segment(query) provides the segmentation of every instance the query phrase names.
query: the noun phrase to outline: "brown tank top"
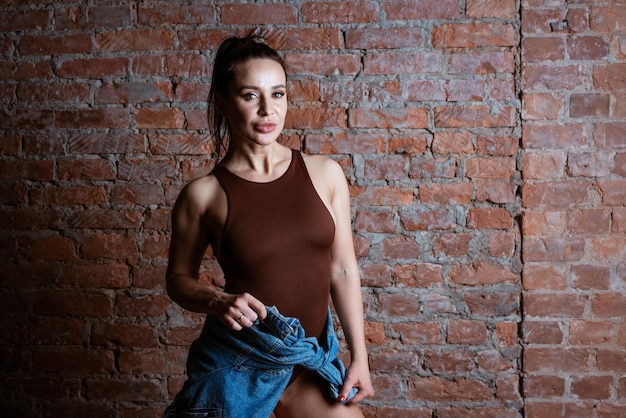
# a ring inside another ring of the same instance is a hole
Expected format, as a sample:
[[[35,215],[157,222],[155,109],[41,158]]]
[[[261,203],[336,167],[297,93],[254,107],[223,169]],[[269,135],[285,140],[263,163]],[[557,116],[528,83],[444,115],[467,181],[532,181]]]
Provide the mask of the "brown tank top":
[[[307,336],[320,336],[325,325],[330,288],[330,252],[334,237],[335,226],[329,211],[315,190],[300,152],[292,150],[291,162],[285,174],[271,182],[259,183],[246,180],[232,173],[219,164],[213,172],[225,191],[228,201],[228,213],[221,239],[212,247],[225,276],[225,291],[234,294],[249,292],[267,306],[276,306],[283,315],[299,318]]]

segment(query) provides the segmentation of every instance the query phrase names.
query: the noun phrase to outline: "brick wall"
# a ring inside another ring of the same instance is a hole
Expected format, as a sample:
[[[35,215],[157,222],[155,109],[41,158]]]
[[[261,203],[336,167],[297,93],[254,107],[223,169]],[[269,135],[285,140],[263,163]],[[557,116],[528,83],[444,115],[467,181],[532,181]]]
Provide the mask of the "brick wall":
[[[623,319],[626,314],[626,235],[626,4],[622,1],[524,1],[522,9],[522,66],[521,83],[523,94],[522,176],[523,238],[523,339],[525,346],[523,360],[525,408],[527,416],[612,417],[626,416],[626,326]]]
[[[223,1],[143,1],[55,2],[1,1],[0,40],[0,313],[2,407],[14,417],[157,417],[182,384],[187,347],[199,331],[203,319],[172,304],[163,289],[171,205],[183,184],[211,170],[205,106],[213,52],[222,36],[259,24],[277,30],[276,45],[285,55],[290,72],[291,107],[284,139],[289,146],[332,156],[342,164],[351,185],[355,239],[363,279],[367,332],[376,395],[363,406],[367,417],[606,417],[626,414],[626,324],[626,263],[626,9],[624,1],[506,0],[373,0],[358,2],[289,1],[270,3]],[[221,272],[209,255],[203,266],[203,280],[221,284]]]

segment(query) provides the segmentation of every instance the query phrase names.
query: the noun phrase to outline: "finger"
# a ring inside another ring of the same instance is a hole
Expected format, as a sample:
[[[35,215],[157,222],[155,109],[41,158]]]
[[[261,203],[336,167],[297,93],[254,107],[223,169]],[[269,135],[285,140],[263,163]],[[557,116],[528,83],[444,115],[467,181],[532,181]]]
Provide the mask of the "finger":
[[[265,305],[259,300],[250,295],[250,300],[249,298],[248,304],[249,308],[253,311],[255,321],[257,318],[261,321],[262,321],[267,317],[267,313]]]

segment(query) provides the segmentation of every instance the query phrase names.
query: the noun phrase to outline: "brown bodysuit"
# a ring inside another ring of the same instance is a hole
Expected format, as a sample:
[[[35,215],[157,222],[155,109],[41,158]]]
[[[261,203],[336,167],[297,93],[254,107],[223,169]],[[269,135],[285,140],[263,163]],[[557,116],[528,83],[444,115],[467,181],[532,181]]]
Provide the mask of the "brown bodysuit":
[[[308,336],[320,336],[325,325],[330,288],[330,251],[334,236],[335,226],[329,211],[315,190],[300,152],[293,150],[290,165],[284,175],[271,182],[259,183],[246,180],[232,173],[219,164],[213,172],[228,197],[228,213],[221,239],[211,245],[225,276],[225,291],[234,294],[248,292],[267,306],[276,306],[281,314],[299,319]]]

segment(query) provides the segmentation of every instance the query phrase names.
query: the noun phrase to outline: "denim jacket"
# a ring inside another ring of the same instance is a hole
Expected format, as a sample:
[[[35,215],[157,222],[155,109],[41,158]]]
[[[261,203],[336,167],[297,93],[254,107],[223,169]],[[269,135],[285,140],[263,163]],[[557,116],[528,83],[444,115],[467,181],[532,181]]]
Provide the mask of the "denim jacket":
[[[316,372],[327,381],[333,398],[337,399],[345,377],[346,369],[341,359],[337,357],[338,344],[329,309],[325,330],[321,338],[307,337],[298,319],[282,316],[275,307],[267,307],[267,319],[262,321],[257,320],[252,327],[237,332],[226,329],[215,317],[209,315],[199,338],[192,343],[187,361],[188,379],[174,401],[165,411],[163,418],[183,417],[188,418],[220,417],[237,418],[265,418],[269,417],[290,380],[294,366],[299,365]],[[357,391],[354,387],[345,402],[353,398]]]

